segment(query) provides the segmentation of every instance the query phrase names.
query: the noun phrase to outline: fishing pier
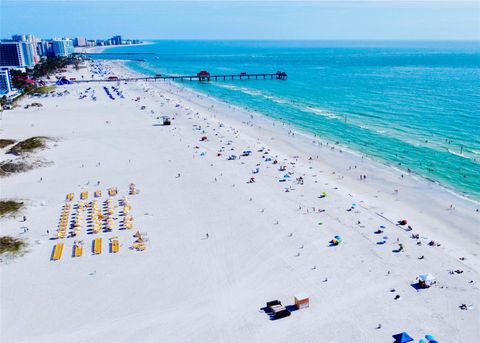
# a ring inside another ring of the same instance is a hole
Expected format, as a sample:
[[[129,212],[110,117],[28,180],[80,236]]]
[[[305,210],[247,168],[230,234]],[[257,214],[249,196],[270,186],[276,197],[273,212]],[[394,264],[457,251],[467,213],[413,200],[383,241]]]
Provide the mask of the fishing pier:
[[[286,80],[288,76],[286,72],[278,71],[275,73],[247,73],[243,72],[238,74],[213,74],[213,75],[206,71],[202,71],[194,75],[161,75],[138,77],[124,77],[110,76],[104,79],[83,79],[79,80],[73,79],[68,80],[62,79],[56,82],[63,81],[66,83],[82,83],[105,82],[113,82],[146,81],[171,80],[174,81],[195,81],[206,82],[210,81],[245,80],[265,80],[269,79]]]

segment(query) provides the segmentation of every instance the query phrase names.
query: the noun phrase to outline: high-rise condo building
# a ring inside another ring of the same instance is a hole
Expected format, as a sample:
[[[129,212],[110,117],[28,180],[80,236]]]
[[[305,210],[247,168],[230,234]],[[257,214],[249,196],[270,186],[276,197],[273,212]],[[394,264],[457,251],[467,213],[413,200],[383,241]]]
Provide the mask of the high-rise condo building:
[[[74,46],[81,47],[87,46],[87,41],[85,37],[76,37],[73,42],[74,44]]]
[[[71,39],[65,38],[60,39],[58,38],[54,38],[52,42],[52,44],[53,52],[55,56],[67,57],[71,55],[74,52],[73,43]]]
[[[8,68],[0,68],[0,95],[10,95],[8,94],[14,91],[12,84],[12,82],[10,72]]]

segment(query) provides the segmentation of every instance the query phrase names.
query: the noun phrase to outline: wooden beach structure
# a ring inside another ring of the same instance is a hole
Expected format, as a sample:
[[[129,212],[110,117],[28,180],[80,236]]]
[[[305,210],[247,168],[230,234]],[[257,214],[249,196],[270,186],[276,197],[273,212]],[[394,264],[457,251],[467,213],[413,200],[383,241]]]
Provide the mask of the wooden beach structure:
[[[164,75],[158,74],[154,76],[134,77],[122,77],[110,76],[104,79],[95,79],[69,80],[69,83],[75,84],[76,83],[114,82],[146,81],[163,81],[167,80],[178,81],[195,81],[206,82],[211,81],[244,80],[265,80],[270,79],[283,80],[287,80],[288,74],[283,71],[278,71],[274,73],[247,73],[243,72],[236,74],[212,74],[207,71],[203,70],[194,75]]]

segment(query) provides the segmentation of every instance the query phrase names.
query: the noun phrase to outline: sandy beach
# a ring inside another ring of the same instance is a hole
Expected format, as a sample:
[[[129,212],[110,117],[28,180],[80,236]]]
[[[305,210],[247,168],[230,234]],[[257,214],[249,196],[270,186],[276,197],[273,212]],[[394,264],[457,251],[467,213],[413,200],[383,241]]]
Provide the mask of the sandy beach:
[[[164,82],[106,83],[62,85],[55,89],[56,96],[23,99],[19,107],[1,114],[0,127],[2,138],[20,140],[35,136],[49,136],[47,148],[24,157],[43,166],[1,179],[2,198],[24,201],[25,207],[14,217],[1,218],[1,233],[28,240],[27,252],[13,259],[4,259],[0,265],[1,342],[274,342],[392,342],[392,335],[406,330],[416,341],[430,333],[440,342],[475,343],[480,335],[480,312],[479,205],[414,174],[406,173],[262,116],[222,102],[178,84]],[[81,191],[88,192],[79,234],[60,239],[55,237],[67,194],[74,193],[68,218],[74,222]],[[293,311],[289,317],[272,321],[263,309],[268,301],[279,299],[284,305],[292,305],[297,294],[306,294],[311,302],[309,308]],[[117,61],[101,61],[77,71],[70,68],[64,76],[87,79],[94,72],[120,76],[134,73]],[[103,214],[110,188],[119,189],[113,198],[112,229],[92,233],[92,200],[96,199]],[[429,289],[417,289],[417,276],[429,273],[435,276],[435,283]],[[128,196],[132,228],[125,229],[124,196]],[[52,260],[56,243],[65,243],[61,259]],[[95,255],[93,239],[102,238],[103,252]],[[83,256],[75,257],[74,243],[83,242]],[[134,249],[137,231],[141,234],[144,250]],[[2,161],[19,158],[6,153],[9,147],[2,149]],[[111,240],[118,239],[120,251],[112,253]],[[171,126],[162,126],[162,116],[170,116]],[[24,105],[39,102],[44,106],[25,109]],[[339,245],[329,244],[337,236],[341,237]],[[129,195],[132,182],[139,192]],[[103,195],[94,199],[94,191],[101,190]]]

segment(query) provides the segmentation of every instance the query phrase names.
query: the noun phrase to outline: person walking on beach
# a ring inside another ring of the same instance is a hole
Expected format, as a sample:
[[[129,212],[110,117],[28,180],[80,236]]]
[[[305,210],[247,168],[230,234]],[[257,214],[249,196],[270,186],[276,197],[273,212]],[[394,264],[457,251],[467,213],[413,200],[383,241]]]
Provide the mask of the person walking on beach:
[[[207,232],[206,234],[206,238],[208,239],[209,238],[209,234]]]

